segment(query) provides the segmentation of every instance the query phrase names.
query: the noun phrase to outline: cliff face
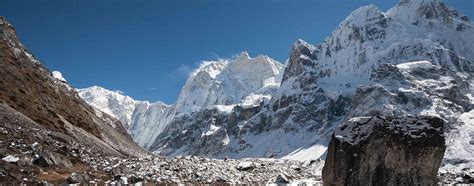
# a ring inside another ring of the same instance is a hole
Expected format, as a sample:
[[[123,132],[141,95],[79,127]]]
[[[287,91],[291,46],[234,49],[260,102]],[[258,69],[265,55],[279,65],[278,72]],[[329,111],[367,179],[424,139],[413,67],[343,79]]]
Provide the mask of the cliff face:
[[[421,117],[359,117],[353,118],[338,127],[333,135],[329,144],[327,157],[323,170],[323,181],[324,185],[432,185],[437,185],[437,173],[446,148],[443,135],[444,121],[437,117],[419,116]]]

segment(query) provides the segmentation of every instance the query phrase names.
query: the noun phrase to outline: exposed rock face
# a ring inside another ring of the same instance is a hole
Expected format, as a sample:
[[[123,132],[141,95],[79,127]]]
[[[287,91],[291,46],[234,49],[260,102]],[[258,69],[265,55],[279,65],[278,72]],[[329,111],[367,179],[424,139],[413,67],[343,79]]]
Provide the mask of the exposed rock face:
[[[437,173],[446,148],[443,133],[444,121],[437,117],[423,116],[415,117],[407,116],[405,117],[359,117],[353,118],[339,126],[332,137],[328,149],[328,153],[323,170],[323,181],[324,185],[437,185]]]

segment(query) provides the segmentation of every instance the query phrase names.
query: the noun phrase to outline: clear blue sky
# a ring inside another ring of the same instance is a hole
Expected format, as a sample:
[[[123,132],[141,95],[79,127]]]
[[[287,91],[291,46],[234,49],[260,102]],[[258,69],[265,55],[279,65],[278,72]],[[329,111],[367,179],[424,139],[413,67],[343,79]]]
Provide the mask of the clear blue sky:
[[[319,43],[334,30],[341,21],[353,10],[363,5],[374,4],[385,11],[399,0],[305,0],[301,1],[287,0],[188,0],[169,1],[68,0],[0,0],[0,15],[5,17],[16,27],[18,36],[42,63],[52,70],[60,70],[71,85],[80,88],[97,85],[113,90],[121,90],[135,99],[154,101],[160,100],[170,104],[174,102],[190,70],[194,68],[200,61],[231,57],[245,50],[252,56],[264,54],[283,62],[287,59],[291,43],[300,38],[314,44]],[[474,0],[447,0],[446,3],[472,18],[474,13]]]

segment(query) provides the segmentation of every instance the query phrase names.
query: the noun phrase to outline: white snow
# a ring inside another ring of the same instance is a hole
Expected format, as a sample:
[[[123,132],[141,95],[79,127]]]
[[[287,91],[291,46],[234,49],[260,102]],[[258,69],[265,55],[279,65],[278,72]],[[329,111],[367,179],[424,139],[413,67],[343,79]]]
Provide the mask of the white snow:
[[[403,63],[396,65],[401,71],[411,71],[415,69],[428,69],[436,67],[430,62],[428,61],[414,61],[416,62],[411,62]]]
[[[83,98],[87,103],[99,110],[107,114],[120,120],[126,129],[130,124],[132,115],[138,102],[131,98],[123,95],[116,91],[111,91],[101,87],[97,86],[87,88],[83,89],[77,89],[79,96]]]
[[[235,167],[240,170],[247,169],[251,169],[256,167],[256,164],[254,162],[250,162],[245,161],[241,162]]]
[[[209,128],[203,135],[209,136],[213,134],[221,128],[218,126],[212,125],[211,124]]]
[[[301,147],[302,148],[299,148],[287,155],[282,157],[282,159],[288,159],[302,161],[310,161],[315,159],[315,157],[324,157],[327,150],[327,145],[317,144],[305,148]]]
[[[52,71],[53,77],[61,81],[66,82],[67,82],[65,78],[63,76],[61,72],[57,71]]]
[[[213,105],[228,105],[237,104],[248,95],[260,91],[264,91],[265,87],[278,86],[280,84],[284,66],[280,63],[266,56],[258,56],[254,58],[249,57],[248,53],[242,52],[238,57],[229,60],[207,61],[203,62],[198,69],[193,72],[187,80],[181,91],[176,104],[176,112],[181,113],[188,113],[206,108],[208,108]]]
[[[213,105],[215,106],[211,106],[211,108],[215,108],[216,109],[220,112],[229,113],[231,113],[234,108],[237,105]]]
[[[101,116],[103,112],[121,121],[124,126],[135,142],[144,148],[148,143],[152,143],[154,139],[166,125],[162,124],[167,122],[172,118],[168,118],[165,116],[169,115],[171,106],[167,105],[162,102],[150,103],[146,101],[138,101],[128,96],[122,95],[122,91],[113,91],[97,86],[81,89],[77,89],[79,96],[85,100],[88,104],[97,109],[96,115]]]
[[[444,162],[439,171],[452,172],[461,172],[465,168],[470,168],[472,172],[474,168],[474,108],[472,111],[466,112],[459,116],[459,118],[464,124],[453,126],[456,128],[451,130],[446,136],[446,144],[447,148],[444,157]],[[474,80],[471,80],[470,84],[471,86],[471,91],[466,94],[466,95],[470,100],[473,105],[474,103]],[[452,161],[459,161],[464,159],[463,163],[457,163]]]
[[[240,105],[244,108],[249,108],[258,106],[262,103],[266,103],[271,99],[271,95],[261,94],[257,94],[251,93],[251,94],[247,96],[241,101]]]

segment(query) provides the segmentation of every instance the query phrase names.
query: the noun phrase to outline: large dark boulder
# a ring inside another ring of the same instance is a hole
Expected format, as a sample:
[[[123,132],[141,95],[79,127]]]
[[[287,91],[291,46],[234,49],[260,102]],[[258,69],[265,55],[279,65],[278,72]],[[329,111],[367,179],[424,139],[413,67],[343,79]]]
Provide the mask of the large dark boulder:
[[[437,184],[437,173],[446,148],[443,132],[444,124],[444,120],[437,117],[425,116],[406,116],[404,117],[361,117],[353,118],[342,124],[336,129],[329,144],[327,157],[323,170],[323,181],[324,185],[433,185]]]

